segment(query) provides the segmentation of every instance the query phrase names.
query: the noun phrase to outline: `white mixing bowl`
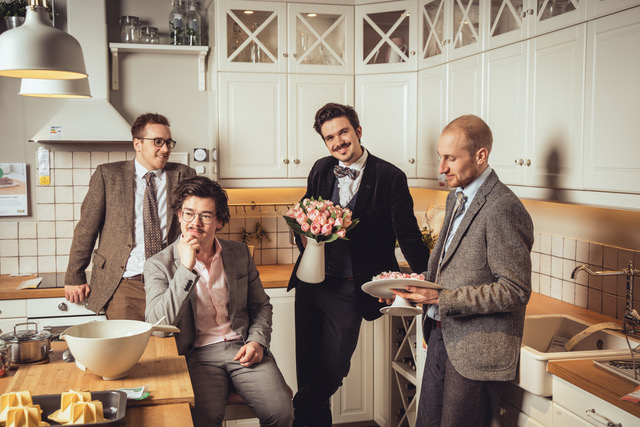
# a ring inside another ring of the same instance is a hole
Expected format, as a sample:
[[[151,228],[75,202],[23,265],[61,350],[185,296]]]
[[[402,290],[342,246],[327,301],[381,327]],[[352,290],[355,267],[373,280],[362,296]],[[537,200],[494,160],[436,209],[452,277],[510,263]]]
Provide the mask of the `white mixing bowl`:
[[[104,321],[94,321],[70,327],[61,334],[60,338],[65,340],[80,369],[86,368],[97,375],[102,376],[104,380],[123,379],[136,364],[144,352],[152,331],[179,332],[178,328],[168,325],[159,325],[155,326],[144,322],[132,320],[106,320]]]

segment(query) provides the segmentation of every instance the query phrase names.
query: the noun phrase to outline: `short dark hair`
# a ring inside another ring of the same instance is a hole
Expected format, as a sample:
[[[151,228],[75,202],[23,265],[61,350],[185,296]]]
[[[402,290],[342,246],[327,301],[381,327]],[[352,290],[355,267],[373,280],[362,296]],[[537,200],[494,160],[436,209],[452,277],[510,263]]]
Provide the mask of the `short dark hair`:
[[[134,122],[131,128],[131,133],[133,138],[140,138],[143,136],[142,133],[144,129],[147,124],[155,124],[164,125],[168,127],[170,126],[169,121],[165,116],[157,113],[146,113],[140,115]]]
[[[315,117],[314,128],[317,133],[324,139],[321,128],[324,123],[330,120],[340,117],[346,117],[349,121],[354,130],[357,130],[360,126],[358,115],[354,108],[350,106],[334,103],[327,103],[317,111]]]
[[[488,125],[480,117],[473,115],[463,115],[453,120],[443,129],[442,133],[458,131],[462,132],[465,136],[465,141],[466,149],[473,155],[481,148],[486,148],[489,153],[491,152],[493,140],[492,132]]]
[[[220,229],[230,221],[230,213],[228,205],[228,197],[226,192],[217,182],[202,176],[196,176],[191,178],[181,181],[174,191],[172,196],[171,207],[176,214],[180,211],[184,202],[188,197],[211,198],[214,200],[216,207],[216,216],[220,224]]]

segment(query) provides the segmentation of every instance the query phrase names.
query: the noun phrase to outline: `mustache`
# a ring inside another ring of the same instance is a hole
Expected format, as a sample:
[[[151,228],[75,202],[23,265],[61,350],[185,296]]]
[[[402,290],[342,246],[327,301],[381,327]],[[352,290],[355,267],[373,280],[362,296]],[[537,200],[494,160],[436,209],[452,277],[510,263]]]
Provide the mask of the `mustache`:
[[[191,231],[204,232],[204,229],[197,226],[189,226],[187,229],[187,231]]]
[[[350,146],[352,144],[349,142],[345,142],[341,144],[340,145],[333,148],[333,151],[337,151],[343,148]]]

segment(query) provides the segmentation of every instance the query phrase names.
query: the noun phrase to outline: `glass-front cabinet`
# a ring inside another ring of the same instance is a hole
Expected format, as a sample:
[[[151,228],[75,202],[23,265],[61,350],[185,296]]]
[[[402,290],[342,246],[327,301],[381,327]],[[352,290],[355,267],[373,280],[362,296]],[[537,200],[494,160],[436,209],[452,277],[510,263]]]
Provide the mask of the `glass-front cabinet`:
[[[420,69],[425,68],[465,56],[471,55],[480,52],[483,47],[482,42],[484,28],[482,16],[481,0],[421,0],[419,8],[420,32],[421,36],[420,51]]]
[[[353,33],[353,8],[349,7],[307,4],[288,4],[280,2],[236,1],[226,0],[218,3],[217,24],[218,37],[222,42],[218,51],[219,70],[226,71],[283,72],[344,74],[353,73],[352,47]]]
[[[584,20],[586,16],[586,0],[487,0],[489,23],[487,43],[486,49],[493,48],[576,24]]]
[[[394,1],[382,3],[358,6],[356,10],[356,32],[355,37],[356,73],[363,74],[396,71],[417,71],[417,36],[416,3],[412,1]]]

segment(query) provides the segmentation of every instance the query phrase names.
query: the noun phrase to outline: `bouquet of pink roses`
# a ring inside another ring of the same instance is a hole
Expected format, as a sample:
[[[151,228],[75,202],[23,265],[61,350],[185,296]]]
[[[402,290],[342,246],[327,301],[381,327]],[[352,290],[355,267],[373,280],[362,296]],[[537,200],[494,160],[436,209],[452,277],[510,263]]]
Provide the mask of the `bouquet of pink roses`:
[[[346,232],[350,230],[358,224],[359,219],[352,219],[352,213],[350,209],[346,208],[342,208],[331,201],[324,200],[320,197],[317,201],[313,198],[308,198],[296,203],[292,208],[290,208],[287,212],[284,218],[288,224],[296,233],[319,242],[329,243],[339,238],[346,239]]]

